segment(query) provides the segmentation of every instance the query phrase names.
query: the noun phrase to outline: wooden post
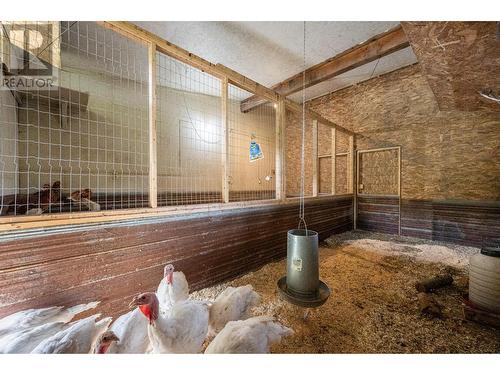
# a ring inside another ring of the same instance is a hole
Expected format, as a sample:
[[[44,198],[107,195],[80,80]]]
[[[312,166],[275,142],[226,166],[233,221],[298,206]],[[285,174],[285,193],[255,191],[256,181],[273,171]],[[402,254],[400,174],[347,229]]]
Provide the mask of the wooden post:
[[[331,194],[334,195],[336,194],[336,155],[337,157],[336,150],[336,129],[335,127],[331,129]]]
[[[313,197],[318,197],[318,125],[317,120],[313,120],[312,127],[313,134],[312,135],[312,162],[313,160],[312,169],[313,178],[312,185],[312,193]]]
[[[221,107],[222,129],[222,140],[221,144],[222,161],[221,159],[222,167],[222,200],[225,204],[229,202],[229,132],[228,109],[228,78],[223,78],[221,86]]]
[[[281,188],[282,189],[281,196],[283,202],[286,198],[286,194],[287,190],[286,185],[287,176],[286,171],[286,109],[286,104],[284,100],[280,100],[281,107],[280,112],[281,121],[282,125],[281,132],[281,141],[282,163],[281,162],[282,167]]]
[[[153,208],[157,208],[157,130],[156,117],[157,107],[156,84],[156,45],[153,43],[148,43],[148,90],[149,130],[149,206]]]
[[[353,192],[354,182],[353,184],[354,176],[354,137],[355,136],[351,135],[349,137],[348,164],[347,187],[348,193],[352,194]]]
[[[276,116],[275,139],[275,199],[281,200],[285,198],[284,186],[284,177],[283,179],[284,171],[284,139],[283,135],[285,122],[284,121],[284,115],[285,105],[283,100],[280,100],[276,105],[276,110],[275,112]]]

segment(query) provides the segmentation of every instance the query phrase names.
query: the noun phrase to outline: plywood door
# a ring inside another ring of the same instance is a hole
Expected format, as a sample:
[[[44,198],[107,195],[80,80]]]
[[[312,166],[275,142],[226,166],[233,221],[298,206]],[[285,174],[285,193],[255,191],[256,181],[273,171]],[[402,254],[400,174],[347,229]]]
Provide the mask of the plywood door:
[[[388,233],[400,233],[400,205],[401,199],[400,195],[401,185],[400,181],[401,167],[400,147],[392,147],[388,148],[367,150],[361,150],[357,152],[357,182],[356,193],[358,198],[356,207],[357,213],[357,228],[361,229],[377,231]]]

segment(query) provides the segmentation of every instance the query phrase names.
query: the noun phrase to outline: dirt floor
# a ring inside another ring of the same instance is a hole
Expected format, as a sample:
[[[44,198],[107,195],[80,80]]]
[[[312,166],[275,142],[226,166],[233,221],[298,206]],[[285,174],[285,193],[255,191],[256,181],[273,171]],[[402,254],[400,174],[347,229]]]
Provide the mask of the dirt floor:
[[[462,296],[467,290],[468,257],[479,249],[410,238],[355,231],[331,237],[320,245],[320,278],[328,284],[332,292],[328,301],[319,308],[312,310],[307,320],[303,319],[304,309],[291,305],[280,298],[276,288],[276,281],[286,273],[286,260],[266,265],[255,272],[243,276],[233,281],[193,293],[192,297],[213,300],[225,287],[251,284],[262,297],[262,303],[255,311],[256,315],[271,315],[294,330],[295,334],[273,348],[274,353],[500,353],[500,330],[463,320]],[[443,308],[443,318],[438,318],[422,315],[419,309],[415,283],[444,272],[452,272],[455,282],[433,294]]]

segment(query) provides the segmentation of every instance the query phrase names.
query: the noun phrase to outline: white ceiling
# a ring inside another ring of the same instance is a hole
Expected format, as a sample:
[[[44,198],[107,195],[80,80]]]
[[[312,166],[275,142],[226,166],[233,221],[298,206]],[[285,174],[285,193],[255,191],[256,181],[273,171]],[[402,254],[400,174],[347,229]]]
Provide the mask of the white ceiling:
[[[258,82],[269,87],[303,70],[303,22],[149,22],[142,21],[134,23],[195,54],[213,63],[221,63]],[[395,26],[399,22],[306,22],[306,67],[310,67]],[[370,78],[417,62],[416,57],[410,47],[402,50],[321,83],[306,90],[306,99],[311,99]],[[295,100],[301,102],[302,92],[289,96]]]

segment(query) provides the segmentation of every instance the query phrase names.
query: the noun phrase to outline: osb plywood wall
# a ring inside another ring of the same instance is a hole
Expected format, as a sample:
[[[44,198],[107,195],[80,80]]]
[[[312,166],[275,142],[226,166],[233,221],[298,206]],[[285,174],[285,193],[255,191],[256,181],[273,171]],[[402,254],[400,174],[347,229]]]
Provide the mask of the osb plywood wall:
[[[331,155],[332,145],[332,127],[328,126],[318,123],[317,127],[318,141],[318,155]]]
[[[484,89],[498,89],[500,85],[499,63],[500,55],[500,49],[497,34],[497,22],[401,22],[402,26],[420,63],[441,110],[452,110],[456,109],[467,111],[476,110],[499,111],[498,104],[479,95],[478,92]]]
[[[402,145],[402,197],[409,199],[443,199],[500,200],[500,165],[498,161],[500,145],[500,111],[494,112],[478,111],[472,112],[440,111],[432,91],[429,86],[418,65],[410,66],[319,98],[310,103],[311,108],[327,118],[359,133],[356,138],[356,146],[357,150]]]
[[[301,187],[301,156],[302,134],[302,114],[286,110],[286,121],[285,128],[286,140],[285,145],[286,159],[285,163],[286,167],[286,194],[291,197],[300,195]],[[313,131],[311,119],[306,119],[305,138],[304,147],[305,145],[304,169],[305,173],[304,184],[304,194],[308,196],[312,195],[312,161],[312,131]]]
[[[348,194],[347,183],[347,173],[348,157],[345,155],[341,156],[336,156],[336,169],[335,194],[339,195],[340,194]]]
[[[332,194],[332,182],[331,178],[332,174],[332,161],[331,157],[318,158],[319,167],[318,170],[319,170],[318,177],[319,184],[318,191],[321,194]]]
[[[302,117],[300,113],[296,113],[291,111],[287,111],[285,130],[286,130],[286,190],[287,196],[291,197],[300,195],[301,159],[302,125]],[[305,146],[305,195],[312,195],[313,170],[312,165],[313,161],[312,152],[312,140],[313,134],[312,119],[307,118],[306,123]],[[318,158],[318,193],[323,194],[331,194],[331,162],[331,158],[326,157]],[[348,159],[346,155],[338,155],[336,159],[335,188],[335,194],[347,194],[347,163]],[[317,124],[318,144],[318,156],[332,155],[332,127],[319,123]],[[337,130],[335,144],[336,154],[348,152],[349,148],[349,136]]]
[[[359,194],[385,195],[399,195],[398,182],[399,171],[398,164],[398,149],[393,149],[374,152],[361,153],[359,157]]]

